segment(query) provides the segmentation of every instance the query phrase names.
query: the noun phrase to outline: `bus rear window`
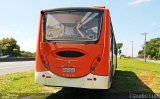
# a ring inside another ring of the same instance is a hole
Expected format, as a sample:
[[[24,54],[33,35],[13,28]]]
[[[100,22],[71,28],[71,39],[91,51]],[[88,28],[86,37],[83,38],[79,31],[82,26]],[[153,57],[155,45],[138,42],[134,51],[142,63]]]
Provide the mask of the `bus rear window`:
[[[74,41],[97,41],[99,37],[100,34],[101,18],[102,15],[100,11],[89,11],[69,10],[63,11],[51,11],[45,14],[45,39],[49,41]]]

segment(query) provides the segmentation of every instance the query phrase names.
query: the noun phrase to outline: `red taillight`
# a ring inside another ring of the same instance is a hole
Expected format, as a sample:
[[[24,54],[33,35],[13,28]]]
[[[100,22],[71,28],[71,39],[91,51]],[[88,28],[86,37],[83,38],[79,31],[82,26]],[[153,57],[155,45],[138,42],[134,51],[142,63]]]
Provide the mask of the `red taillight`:
[[[47,69],[48,67],[48,63],[45,56],[44,55],[40,55],[40,57],[42,61],[42,62]]]
[[[44,73],[42,76],[43,77],[45,77]]]
[[[40,55],[40,57],[42,61],[43,65],[44,64],[46,63],[45,58],[43,55]]]
[[[92,80],[92,78],[87,78],[87,80]]]
[[[101,60],[101,58],[99,57],[97,57],[97,61],[100,62]]]
[[[94,71],[95,69],[98,65],[101,60],[101,57],[97,57],[92,64],[91,71]]]
[[[39,58],[44,59],[44,56],[42,55],[39,56],[41,57]]]
[[[92,79],[95,81],[98,79],[94,78]]]
[[[46,76],[46,78],[51,78],[51,76]]]

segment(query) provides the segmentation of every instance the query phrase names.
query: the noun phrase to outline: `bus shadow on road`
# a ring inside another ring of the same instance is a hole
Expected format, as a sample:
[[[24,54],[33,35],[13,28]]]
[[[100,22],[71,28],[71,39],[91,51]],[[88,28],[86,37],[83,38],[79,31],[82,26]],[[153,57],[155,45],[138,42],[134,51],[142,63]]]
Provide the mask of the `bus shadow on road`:
[[[138,78],[134,72],[129,71],[125,71],[117,70],[113,80],[111,88],[107,90],[89,89],[71,88],[63,88],[59,91],[56,93],[52,94],[46,98],[49,99],[120,99],[137,98],[141,98],[139,97],[144,96],[150,98],[150,97],[153,98],[157,97],[155,93],[146,85]]]

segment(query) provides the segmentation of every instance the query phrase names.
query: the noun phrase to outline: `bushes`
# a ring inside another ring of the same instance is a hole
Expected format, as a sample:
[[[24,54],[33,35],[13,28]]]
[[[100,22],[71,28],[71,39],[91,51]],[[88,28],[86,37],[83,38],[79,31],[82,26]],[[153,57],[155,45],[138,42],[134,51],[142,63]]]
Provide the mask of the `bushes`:
[[[156,38],[152,39],[146,43],[146,57],[147,57],[151,59],[160,59],[160,38]],[[138,57],[143,57],[144,55],[144,51],[142,50],[140,50],[138,54],[140,56]],[[143,49],[144,49],[144,48],[143,47]]]
[[[22,51],[20,50],[20,46],[18,45],[16,40],[12,38],[4,38],[0,40],[0,56],[10,55],[8,56],[13,57],[35,57],[35,53],[34,53],[27,51]]]
[[[1,57],[3,55],[9,55],[15,57],[19,56],[20,54],[20,46],[18,45],[16,40],[12,38],[2,38],[4,39],[0,40],[0,53]]]
[[[35,57],[35,53],[32,53],[28,51],[20,51],[20,57]]]

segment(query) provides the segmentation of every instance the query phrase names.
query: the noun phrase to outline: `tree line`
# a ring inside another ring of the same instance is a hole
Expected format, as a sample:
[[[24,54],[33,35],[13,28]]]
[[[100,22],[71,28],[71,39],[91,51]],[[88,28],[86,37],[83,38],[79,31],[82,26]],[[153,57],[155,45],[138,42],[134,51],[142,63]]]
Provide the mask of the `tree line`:
[[[145,57],[152,59],[158,59],[159,61],[160,57],[160,38],[153,38],[155,39],[151,39],[151,40],[146,42],[146,56]],[[144,46],[143,45],[142,50],[139,51],[138,54],[139,57],[144,57]]]
[[[18,45],[16,40],[13,38],[4,38],[0,40],[0,56],[3,56],[8,55],[10,57],[35,57],[35,53],[30,52],[28,51],[24,51],[20,50],[20,46]]]
[[[153,59],[160,60],[160,38],[153,38],[155,39],[151,39],[151,40],[146,42],[146,56],[145,57],[150,58],[148,59]],[[128,57],[124,55],[123,56],[121,49],[123,45],[123,43],[117,43],[117,53],[119,54],[120,58],[123,57]],[[138,57],[140,58],[144,58],[144,54],[144,50],[145,46],[144,47],[145,43],[142,47],[142,51],[141,49],[138,53]]]

